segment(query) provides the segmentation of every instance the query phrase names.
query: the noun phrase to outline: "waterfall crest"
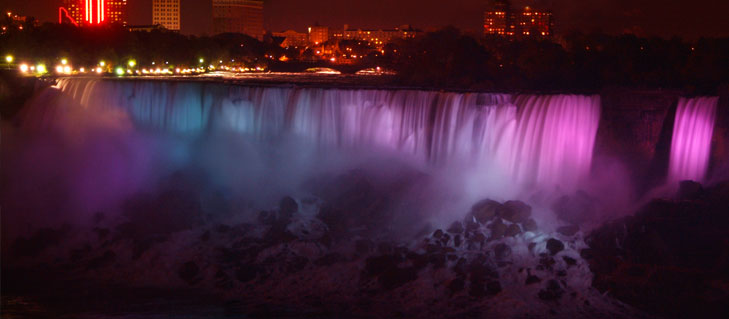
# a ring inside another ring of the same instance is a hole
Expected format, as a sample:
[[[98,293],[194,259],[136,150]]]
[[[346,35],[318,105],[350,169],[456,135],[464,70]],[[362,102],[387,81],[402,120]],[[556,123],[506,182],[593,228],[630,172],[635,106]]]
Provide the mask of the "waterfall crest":
[[[135,127],[162,131],[185,136],[231,132],[260,140],[272,139],[287,133],[299,137],[317,146],[350,149],[383,150],[397,152],[427,166],[471,165],[492,176],[499,176],[525,187],[544,187],[570,190],[589,173],[600,114],[600,100],[598,96],[558,95],[522,95],[395,90],[252,87],[200,82],[121,81],[90,79],[60,79],[57,88],[88,112],[105,109],[124,112]]]
[[[669,182],[685,180],[703,181],[707,173],[711,149],[711,143],[715,122],[716,110],[718,102],[718,97],[700,97],[691,99],[681,98],[678,103],[674,125],[670,157],[669,176]]]

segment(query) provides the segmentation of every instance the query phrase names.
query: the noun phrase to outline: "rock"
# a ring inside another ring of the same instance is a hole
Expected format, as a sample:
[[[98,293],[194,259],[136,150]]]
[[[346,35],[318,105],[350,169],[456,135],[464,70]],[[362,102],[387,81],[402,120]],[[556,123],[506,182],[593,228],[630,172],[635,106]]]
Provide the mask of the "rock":
[[[275,223],[277,219],[276,216],[275,212],[269,211],[260,211],[258,215],[258,222],[264,225],[270,225]]]
[[[519,224],[512,224],[508,226],[505,232],[505,236],[510,237],[514,237],[519,234],[521,233],[521,228],[517,225]]]
[[[244,283],[252,280],[256,278],[260,270],[257,266],[243,264],[238,267],[235,272],[235,276],[237,280]]]
[[[541,282],[541,279],[538,277],[534,275],[528,275],[528,276],[525,283],[526,285],[530,285],[532,284]]]
[[[480,249],[486,239],[485,235],[479,232],[478,232],[467,238],[469,249]]]
[[[463,232],[463,228],[461,222],[457,221],[456,221],[451,224],[451,225],[447,230],[448,233],[457,234],[459,234]]]
[[[473,218],[469,216],[471,218],[464,221],[463,224],[464,227],[467,232],[472,232],[476,231],[479,227],[479,224],[471,219],[473,219]]]
[[[499,239],[503,237],[506,231],[507,226],[502,222],[500,218],[496,218],[489,226],[491,233],[490,240],[494,240]]]
[[[497,259],[504,259],[510,256],[511,256],[512,252],[511,248],[506,244],[504,243],[500,243],[494,247],[494,254]]]
[[[553,255],[557,254],[565,248],[564,244],[560,241],[556,239],[552,238],[551,238],[547,241],[546,246],[547,250]]]
[[[502,205],[500,210],[498,210],[498,215],[503,219],[510,222],[515,223],[521,223],[526,221],[531,215],[532,207],[521,201],[508,201]]]
[[[178,276],[187,283],[191,285],[195,284],[199,280],[197,277],[200,271],[199,267],[197,265],[194,261],[188,261],[181,266],[178,271]]]
[[[291,218],[291,222],[287,225],[286,230],[293,235],[302,240],[316,240],[322,238],[328,231],[328,227],[323,222],[316,218],[307,218],[296,216],[298,217]]]
[[[591,219],[596,213],[596,207],[594,199],[582,191],[579,191],[572,196],[563,196],[553,203],[552,209],[559,219],[574,225],[580,225],[586,221]]]
[[[557,228],[557,232],[565,236],[572,236],[576,234],[580,229],[579,226],[573,225],[567,225],[569,226],[565,226],[559,227]]]
[[[440,229],[438,229],[433,233],[432,238],[439,239],[443,236],[444,232]]]
[[[592,258],[593,256],[593,250],[589,248],[585,248],[580,251],[580,257],[586,260],[588,260]]]
[[[563,256],[563,259],[568,266],[573,266],[577,263],[576,259],[572,258],[568,256]]]
[[[463,277],[459,276],[450,282],[447,287],[450,292],[454,293],[462,291],[465,287],[465,280]]]
[[[31,256],[35,256],[42,252],[51,246],[57,245],[65,236],[66,231],[47,228],[44,228],[37,231],[34,235],[27,239],[22,237],[16,239],[12,246],[12,250],[15,256],[20,257]]]
[[[689,180],[684,180],[679,183],[679,189],[676,197],[680,200],[695,200],[699,198],[703,193],[703,188],[701,184],[697,182]]]
[[[526,231],[533,232],[537,230],[538,228],[538,226],[535,220],[531,218],[528,219],[522,223],[522,226],[525,232]]]
[[[538,297],[543,300],[548,301],[552,301],[560,299],[564,292],[560,285],[558,281],[554,280],[549,280],[545,288],[538,293]]]
[[[450,241],[451,237],[450,235],[446,233],[445,235],[444,233],[440,240],[441,244],[444,246],[448,245],[449,241]]]
[[[501,203],[488,199],[477,202],[472,208],[470,214],[475,218],[477,222],[481,224],[485,224],[489,221],[496,216],[498,210],[500,209]]]
[[[360,239],[355,241],[355,249],[358,254],[367,254],[371,252],[374,248],[374,244],[371,240],[367,239]]]
[[[211,234],[209,230],[207,230],[201,235],[200,239],[202,242],[206,242],[210,240]]]
[[[282,198],[279,204],[279,209],[280,217],[283,218],[291,218],[294,214],[294,213],[298,212],[298,207],[299,209],[297,202],[292,198],[288,196],[287,196],[283,198]]]
[[[108,266],[113,263],[116,259],[117,254],[110,250],[108,250],[101,256],[99,256],[95,258],[91,259],[87,265],[87,269],[94,270],[92,269],[97,269]]]
[[[462,243],[462,239],[460,235],[456,235],[454,238],[454,246],[456,247],[460,247],[461,243]]]
[[[343,256],[341,254],[337,253],[330,253],[326,255],[325,255],[314,262],[316,266],[330,266],[336,263],[337,263],[341,262],[345,260]]]
[[[370,257],[365,262],[364,276],[378,276],[378,281],[385,290],[392,290],[416,279],[417,279],[417,270],[413,267],[409,267],[401,268],[397,266],[400,261],[400,257],[393,255],[384,255],[382,256]]]
[[[502,291],[502,287],[499,281],[490,281],[486,286],[486,291],[488,295],[495,295],[501,292]]]

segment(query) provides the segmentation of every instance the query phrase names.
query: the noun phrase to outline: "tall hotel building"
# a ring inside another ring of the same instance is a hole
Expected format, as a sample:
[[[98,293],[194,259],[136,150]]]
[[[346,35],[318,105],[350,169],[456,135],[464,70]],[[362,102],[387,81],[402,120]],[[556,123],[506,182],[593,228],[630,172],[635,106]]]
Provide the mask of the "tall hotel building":
[[[161,25],[168,30],[179,31],[181,23],[180,22],[180,0],[153,0],[153,24],[157,25]]]
[[[264,33],[263,24],[263,0],[212,0],[213,10],[213,33],[243,33],[262,41]]]
[[[63,6],[59,10],[59,24],[64,21],[64,13],[68,14],[65,18],[71,18],[75,24],[80,25],[115,24],[127,25],[126,12],[127,0],[63,0]]]
[[[548,11],[536,10],[528,6],[520,11],[513,11],[508,0],[496,0],[492,2],[491,9],[484,13],[484,34],[489,35],[497,35],[509,37],[549,37],[553,35],[553,17],[552,13]]]

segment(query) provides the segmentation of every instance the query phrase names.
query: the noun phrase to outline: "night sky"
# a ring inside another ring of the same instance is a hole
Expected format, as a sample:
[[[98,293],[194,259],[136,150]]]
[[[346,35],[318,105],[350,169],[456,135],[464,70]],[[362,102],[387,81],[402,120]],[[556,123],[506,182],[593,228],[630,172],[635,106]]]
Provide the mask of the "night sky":
[[[719,0],[541,0],[536,3],[553,9],[556,20],[556,32],[560,34],[577,29],[586,32],[598,29],[612,34],[628,32],[643,36],[656,36],[669,37],[675,35],[691,39],[703,36],[729,36],[729,1]],[[488,0],[453,0],[447,1],[405,0],[267,0],[265,7],[265,28],[274,31],[282,31],[288,29],[305,30],[306,26],[318,23],[339,28],[346,23],[355,28],[390,28],[405,24],[427,30],[448,25],[453,25],[464,30],[481,32],[482,13],[487,6]],[[199,34],[209,32],[211,21],[210,0],[182,0],[182,33]],[[22,15],[36,16],[43,21],[55,21],[60,0],[0,0],[0,7],[16,11]],[[128,0],[130,8],[130,24],[151,24],[151,0]],[[533,0],[513,0],[515,4],[535,4]]]

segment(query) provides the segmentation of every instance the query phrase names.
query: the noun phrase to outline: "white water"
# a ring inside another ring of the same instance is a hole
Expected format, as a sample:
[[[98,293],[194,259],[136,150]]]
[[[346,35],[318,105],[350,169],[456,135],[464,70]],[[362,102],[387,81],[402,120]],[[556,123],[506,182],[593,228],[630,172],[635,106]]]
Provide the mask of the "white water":
[[[706,176],[709,164],[712,137],[715,124],[716,109],[718,102],[718,97],[700,97],[688,99],[681,98],[678,103],[674,126],[671,150],[669,174],[669,182],[674,183],[681,180],[703,181]]]
[[[519,189],[548,189],[573,190],[589,173],[600,111],[599,96],[557,95],[520,95],[468,93],[454,93],[405,90],[366,90],[303,88],[248,87],[209,83],[137,81],[118,81],[87,79],[61,79],[56,87],[89,112],[108,110],[125,114],[138,129],[154,129],[187,136],[196,136],[213,132],[233,132],[259,140],[271,139],[284,134],[291,134],[309,141],[316,146],[373,151],[393,151],[421,164],[438,167],[448,166],[471,167],[484,178],[504,182]],[[26,118],[32,122],[37,121],[38,115]]]

